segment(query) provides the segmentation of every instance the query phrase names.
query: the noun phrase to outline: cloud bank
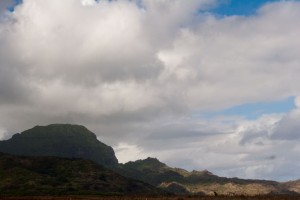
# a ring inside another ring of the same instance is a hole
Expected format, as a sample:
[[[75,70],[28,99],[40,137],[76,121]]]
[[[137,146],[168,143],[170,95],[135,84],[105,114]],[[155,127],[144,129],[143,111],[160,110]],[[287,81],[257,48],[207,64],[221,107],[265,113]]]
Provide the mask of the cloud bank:
[[[297,22],[300,17],[300,1],[284,1],[267,4],[260,8],[254,16],[216,16],[208,10],[217,5],[219,1],[201,0],[182,1],[178,0],[102,1],[84,0],[25,0],[10,13],[4,9],[9,1],[1,1],[0,34],[0,127],[2,138],[7,138],[12,134],[29,128],[37,124],[64,123],[77,123],[85,125],[99,135],[99,139],[116,147],[121,162],[151,156],[155,156],[171,165],[192,169],[208,169],[220,175],[285,180],[300,177],[297,168],[300,164],[299,151],[299,97],[295,101],[296,108],[289,113],[273,114],[264,115],[255,120],[248,120],[240,116],[218,116],[211,119],[195,114],[220,110],[247,103],[281,100],[300,94],[299,76],[300,72],[300,27]]]

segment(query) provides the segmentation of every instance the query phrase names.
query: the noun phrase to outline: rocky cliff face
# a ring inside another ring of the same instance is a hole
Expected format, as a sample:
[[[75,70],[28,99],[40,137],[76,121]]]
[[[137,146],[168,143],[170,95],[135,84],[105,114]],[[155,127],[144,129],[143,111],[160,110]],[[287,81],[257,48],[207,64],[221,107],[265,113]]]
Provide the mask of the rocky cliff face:
[[[52,124],[54,125],[42,126],[37,126],[31,129],[25,131],[20,134],[15,134],[11,139],[4,141],[0,141],[0,152],[18,155],[33,156],[54,156],[70,158],[80,158],[92,160],[99,164],[106,166],[113,166],[118,164],[118,162],[113,149],[98,140],[97,139],[96,135],[83,126],[78,125],[60,124]]]

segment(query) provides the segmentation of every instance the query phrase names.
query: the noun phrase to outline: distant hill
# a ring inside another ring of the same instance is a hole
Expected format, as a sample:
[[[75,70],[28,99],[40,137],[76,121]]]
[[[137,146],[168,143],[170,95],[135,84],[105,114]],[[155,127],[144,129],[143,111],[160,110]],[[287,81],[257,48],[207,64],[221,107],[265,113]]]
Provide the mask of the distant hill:
[[[111,170],[109,170],[91,161],[79,159],[72,159],[53,157],[28,157],[11,155],[0,153],[0,196],[5,195],[21,196],[28,195],[111,195],[134,194],[159,194],[162,192],[151,185],[138,181],[124,177]]]
[[[133,178],[159,187],[173,193],[180,194],[192,193],[195,194],[205,194],[210,195],[216,193],[222,195],[259,195],[272,193],[281,194],[296,194],[292,191],[289,191],[289,188],[285,187],[281,184],[275,181],[257,180],[248,180],[236,178],[226,178],[217,176],[206,170],[202,171],[194,171],[190,172],[183,169],[176,168],[172,168],[154,158],[146,158],[148,159],[129,162],[125,164],[120,164],[116,171],[125,176]]]
[[[83,126],[78,125],[60,124],[54,124],[46,126],[37,126],[31,129],[25,131],[20,134],[15,134],[11,139],[4,141],[0,141],[0,152],[18,155],[33,156],[54,156],[70,158],[82,158],[92,160],[105,166],[113,166],[118,164],[118,161],[112,148],[97,140],[96,135]]]
[[[227,178],[222,178],[217,176],[206,170],[202,171],[194,171],[190,172],[186,170],[178,168],[172,168],[161,162],[157,158],[149,158],[142,160],[138,160],[134,162],[129,162],[125,164],[120,164],[116,170],[121,174],[125,176],[130,177],[147,182],[153,185],[159,186],[162,182],[171,182],[190,183],[188,184],[197,183],[209,183],[217,181],[221,183],[226,182]]]
[[[284,187],[289,190],[292,191],[299,193],[300,193],[300,180],[294,180],[296,181],[291,181],[283,183]]]
[[[151,184],[157,186],[163,182],[167,182],[172,181],[181,180],[183,179],[183,175],[174,169],[169,167],[165,164],[160,162],[158,159],[154,158],[148,158],[144,160],[138,160],[134,162],[129,162],[125,164],[120,164],[116,169],[116,171],[125,176],[128,177],[134,178]]]

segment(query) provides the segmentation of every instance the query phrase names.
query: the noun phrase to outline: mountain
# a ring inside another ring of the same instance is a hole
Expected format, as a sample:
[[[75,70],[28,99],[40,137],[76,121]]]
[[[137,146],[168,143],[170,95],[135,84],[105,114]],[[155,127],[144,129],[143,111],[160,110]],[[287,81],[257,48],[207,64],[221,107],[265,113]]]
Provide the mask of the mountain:
[[[179,194],[194,194],[247,195],[278,194],[296,194],[300,189],[300,182],[298,181],[283,183],[273,181],[261,180],[249,180],[234,178],[219,177],[206,170],[202,171],[188,171],[183,169],[170,167],[155,158],[149,158],[123,164],[119,164],[112,148],[97,140],[96,135],[83,126],[64,124],[55,124],[46,126],[37,126],[19,134],[15,134],[10,140],[0,141],[0,152],[17,155],[30,156],[39,156],[41,157],[31,159],[26,157],[6,158],[9,160],[20,160],[9,163],[8,167],[4,169],[1,163],[2,170],[0,173],[0,177],[7,177],[0,182],[0,188],[8,188],[8,191],[31,191],[29,185],[33,186],[34,191],[44,191],[44,185],[47,191],[54,192],[56,187],[58,192],[66,192],[74,188],[79,192],[92,192],[101,191],[106,193],[110,191],[114,193],[119,191],[125,193],[135,187],[140,191],[153,191],[153,186],[160,188],[172,193]],[[107,173],[113,173],[103,180],[98,176],[99,170],[106,173],[106,169],[102,167],[97,167],[93,161],[116,172],[108,170]],[[87,169],[76,178],[75,174],[80,170],[80,165],[84,170],[88,168],[93,168],[89,174]],[[48,157],[44,158],[40,156],[53,156],[69,158],[68,160]],[[122,185],[114,184],[115,177],[119,177]],[[85,184],[82,174],[90,178],[90,182]],[[143,182],[152,185],[152,189],[147,185],[148,189],[144,190]],[[25,190],[13,190],[14,185]],[[71,158],[77,158],[86,159],[92,161],[76,160]],[[102,188],[102,183],[107,186],[107,190]],[[131,179],[142,181],[138,184]],[[59,167],[50,167],[59,163]],[[29,169],[26,163],[31,163]],[[47,162],[53,163],[48,167]],[[109,186],[111,184],[120,189]],[[18,183],[17,177],[21,177]],[[106,180],[111,182],[104,184]],[[65,176],[60,176],[61,172]],[[33,182],[28,181],[33,178]],[[57,189],[55,184],[59,184]],[[97,177],[104,182],[99,181]],[[53,171],[54,177],[51,176]],[[17,170],[12,172],[9,170]],[[20,184],[24,181],[24,185]]]
[[[118,160],[115,156],[114,151],[111,147],[106,145],[98,140],[97,139],[96,135],[83,126],[78,125],[60,124],[54,124],[46,126],[37,126],[31,129],[25,131],[20,134],[15,134],[11,139],[4,141],[0,141],[0,152],[18,155],[33,156],[54,156],[70,158],[78,158],[89,159],[105,166],[113,166],[118,164]]]
[[[161,194],[162,191],[148,184],[124,177],[111,170],[105,168],[92,161],[80,159],[72,159],[53,157],[29,157],[12,155],[0,153],[0,196],[13,195],[13,196],[36,195],[105,195],[140,194]]]
[[[183,169],[169,167],[165,164],[154,158],[146,158],[148,159],[129,162],[125,164],[120,164],[115,170],[124,176],[133,178],[153,185],[164,189],[167,191],[178,194],[185,194],[189,193],[196,194],[204,194],[209,195],[213,194],[228,195],[260,195],[273,193],[280,194],[293,194],[297,191],[294,192],[276,181],[256,180],[248,180],[236,178],[226,178],[217,176],[206,170],[202,171],[194,171],[190,172]]]

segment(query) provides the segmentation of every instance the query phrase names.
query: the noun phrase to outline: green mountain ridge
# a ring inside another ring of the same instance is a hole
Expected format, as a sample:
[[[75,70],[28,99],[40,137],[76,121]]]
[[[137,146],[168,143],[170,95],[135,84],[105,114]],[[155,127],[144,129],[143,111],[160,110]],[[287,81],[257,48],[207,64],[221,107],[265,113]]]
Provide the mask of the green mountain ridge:
[[[82,158],[92,160],[104,166],[113,166],[118,164],[118,160],[115,156],[114,151],[111,147],[97,140],[96,135],[83,126],[78,125],[60,124],[54,124],[46,126],[37,126],[31,129],[25,131],[20,134],[15,134],[11,139],[4,141],[0,141],[0,152],[18,155],[33,156],[54,156],[70,158]]]
[[[10,140],[0,141],[0,152],[17,155],[30,156],[54,156],[72,159],[77,158],[85,159],[91,161],[80,161],[89,166],[92,161],[104,166],[109,169],[114,171],[118,176],[125,177],[129,180],[138,180],[140,184],[143,182],[172,193],[179,194],[203,194],[210,195],[215,193],[225,195],[231,194],[242,195],[284,194],[299,194],[300,190],[300,185],[298,181],[283,183],[265,180],[250,180],[235,178],[220,177],[206,170],[200,171],[188,171],[183,169],[170,167],[155,158],[149,158],[123,164],[119,164],[112,148],[101,142],[97,139],[96,135],[83,126],[78,125],[60,124],[54,124],[46,126],[38,126],[13,136]],[[26,174],[33,174],[33,180],[40,180],[41,175],[34,170],[28,171],[22,166],[21,171],[17,171],[20,177],[26,176]],[[40,171],[47,170],[47,166],[35,161],[25,161],[32,163],[32,167],[36,165],[36,170]],[[123,184],[119,190],[126,191],[126,187],[133,188],[129,185]],[[78,176],[81,178],[76,179],[79,185],[84,181],[82,176]],[[8,173],[7,180],[11,175],[13,181],[15,177],[12,173]],[[15,162],[18,169],[23,162]],[[0,174],[1,179],[5,172],[3,168]],[[46,164],[48,158],[41,157],[38,159],[45,159]],[[65,179],[73,175],[67,173]],[[51,184],[51,179],[47,178],[45,180]],[[90,192],[95,192],[96,189],[91,188]],[[34,181],[35,184],[40,184],[40,181]],[[107,178],[110,179],[117,175],[112,174],[113,177]],[[0,181],[0,187],[4,183]],[[112,188],[111,192],[117,191]],[[64,160],[66,165],[70,164]],[[102,188],[95,185],[95,188]],[[69,188],[65,186],[61,188]],[[103,191],[109,192],[107,189]],[[17,157],[21,160],[23,158]],[[14,168],[13,164],[10,165]]]
[[[31,195],[113,195],[136,194],[162,194],[162,191],[148,184],[139,181],[124,177],[113,171],[99,165],[92,161],[80,159],[72,159],[53,157],[33,157],[19,156],[0,153],[0,192],[1,196],[6,195],[18,196]]]

